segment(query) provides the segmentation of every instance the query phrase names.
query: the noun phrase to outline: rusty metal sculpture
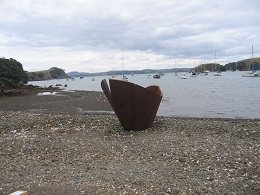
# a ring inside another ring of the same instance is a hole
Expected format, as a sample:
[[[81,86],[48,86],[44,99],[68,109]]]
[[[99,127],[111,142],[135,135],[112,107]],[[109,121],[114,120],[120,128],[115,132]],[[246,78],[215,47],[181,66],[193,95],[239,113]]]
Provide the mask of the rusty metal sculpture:
[[[109,102],[113,109],[121,124],[125,130],[140,130],[148,128],[152,125],[158,109],[162,98],[162,92],[158,86],[150,86],[145,88],[133,83],[121,80],[113,79],[109,79],[110,89],[109,88],[106,80],[105,79],[101,81],[101,87]]]

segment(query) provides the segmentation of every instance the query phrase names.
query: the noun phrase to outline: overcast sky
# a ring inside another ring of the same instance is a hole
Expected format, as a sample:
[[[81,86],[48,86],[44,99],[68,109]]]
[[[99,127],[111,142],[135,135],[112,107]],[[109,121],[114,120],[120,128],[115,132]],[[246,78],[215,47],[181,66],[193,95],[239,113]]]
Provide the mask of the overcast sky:
[[[252,45],[254,49],[254,57],[260,57],[260,0],[254,0],[158,0],[0,0],[0,57],[13,58],[22,63],[24,70],[31,71],[44,70],[55,66],[63,69],[67,72],[72,71],[97,72],[112,70],[122,70],[122,57],[124,64],[124,69],[130,70],[152,68],[175,68],[175,62],[177,67],[193,67],[202,63],[214,62],[224,64],[252,57]]]

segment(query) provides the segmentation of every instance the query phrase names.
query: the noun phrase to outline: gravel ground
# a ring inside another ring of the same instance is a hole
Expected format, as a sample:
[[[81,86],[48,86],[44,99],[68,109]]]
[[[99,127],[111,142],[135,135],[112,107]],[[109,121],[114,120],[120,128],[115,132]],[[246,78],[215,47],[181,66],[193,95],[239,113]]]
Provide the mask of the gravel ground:
[[[101,93],[87,92],[76,92],[59,96],[34,96],[4,97],[0,98],[0,194],[8,194],[17,190],[27,190],[29,195],[52,194],[180,194],[260,194],[260,164],[259,160],[260,136],[260,119],[249,120],[182,118],[157,117],[152,127],[142,131],[124,131],[114,114],[85,113],[89,110],[112,111]]]

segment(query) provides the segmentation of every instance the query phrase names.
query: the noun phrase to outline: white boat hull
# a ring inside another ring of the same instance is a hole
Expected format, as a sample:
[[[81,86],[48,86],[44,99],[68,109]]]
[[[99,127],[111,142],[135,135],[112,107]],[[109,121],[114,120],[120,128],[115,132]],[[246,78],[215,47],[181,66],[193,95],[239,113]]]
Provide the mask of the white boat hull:
[[[214,73],[213,76],[222,76],[222,73]]]
[[[249,72],[244,74],[243,73],[242,77],[260,77],[260,72]]]

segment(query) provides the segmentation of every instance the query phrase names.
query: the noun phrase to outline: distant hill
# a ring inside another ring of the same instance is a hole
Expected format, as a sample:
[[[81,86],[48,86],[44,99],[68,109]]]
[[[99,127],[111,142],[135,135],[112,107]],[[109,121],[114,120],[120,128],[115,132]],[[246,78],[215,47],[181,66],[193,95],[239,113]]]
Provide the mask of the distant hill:
[[[29,82],[30,81],[46,80],[53,79],[62,79],[72,77],[79,77],[96,76],[117,75],[121,75],[126,74],[124,75],[137,74],[154,74],[158,72],[164,73],[181,72],[191,72],[191,70],[199,72],[201,72],[205,70],[213,71],[222,71],[233,70],[246,71],[252,69],[260,70],[260,58],[255,58],[251,59],[247,59],[235,62],[229,63],[224,65],[212,63],[207,63],[199,65],[192,69],[190,68],[183,68],[159,69],[155,69],[133,70],[129,70],[121,71],[123,70],[118,70],[103,72],[93,73],[83,72],[79,72],[75,71],[66,73],[62,69],[55,67],[53,67],[48,70],[39,71],[35,72],[27,72]]]
[[[233,62],[226,64],[224,69],[226,70],[230,70],[234,71],[237,70],[241,71],[256,70],[260,70],[260,58],[253,58],[251,59],[252,58],[248,59],[242,60],[235,62]]]
[[[45,80],[56,79],[60,79],[69,78],[69,76],[64,72],[65,71],[61,69],[56,67],[53,67],[47,70],[32,72],[27,72],[29,82],[30,81],[34,81]]]
[[[206,70],[208,70],[212,72],[217,71],[223,71],[224,66],[219,64],[211,63],[205,63],[207,64],[202,64],[194,68],[193,71],[198,72],[202,72]]]
[[[253,58],[251,59],[246,59],[235,62],[233,62],[223,65],[212,63],[210,63],[202,64],[198,66],[193,69],[194,70],[198,72],[201,72],[205,70],[214,71],[225,71],[230,70],[234,71],[237,70],[241,71],[256,70],[260,70],[260,58]]]
[[[247,71],[251,69],[253,69],[260,70],[260,58],[254,58],[252,59],[247,59],[235,62],[230,63],[223,65],[215,63],[210,63],[200,64],[200,65],[193,68],[184,68],[158,69],[154,69],[134,70],[127,70],[121,71],[123,70],[118,70],[103,72],[94,73],[82,72],[72,71],[74,72],[69,72],[66,74],[70,77],[81,77],[94,76],[117,75],[121,75],[126,74],[124,75],[137,74],[154,74],[158,72],[166,73],[177,72],[189,72],[194,71],[199,72],[203,72],[204,70],[208,70],[213,72],[218,71],[224,71],[231,70],[235,71],[236,70],[243,71]]]
[[[104,72],[94,73],[79,72],[75,71],[73,72],[69,72],[66,74],[70,77],[93,76],[117,75],[121,75],[126,74],[124,75],[137,74],[154,74],[158,72],[164,73],[179,72],[190,72],[191,70],[191,68],[176,68],[171,69],[153,69],[135,70],[124,70],[126,71],[118,70]]]

